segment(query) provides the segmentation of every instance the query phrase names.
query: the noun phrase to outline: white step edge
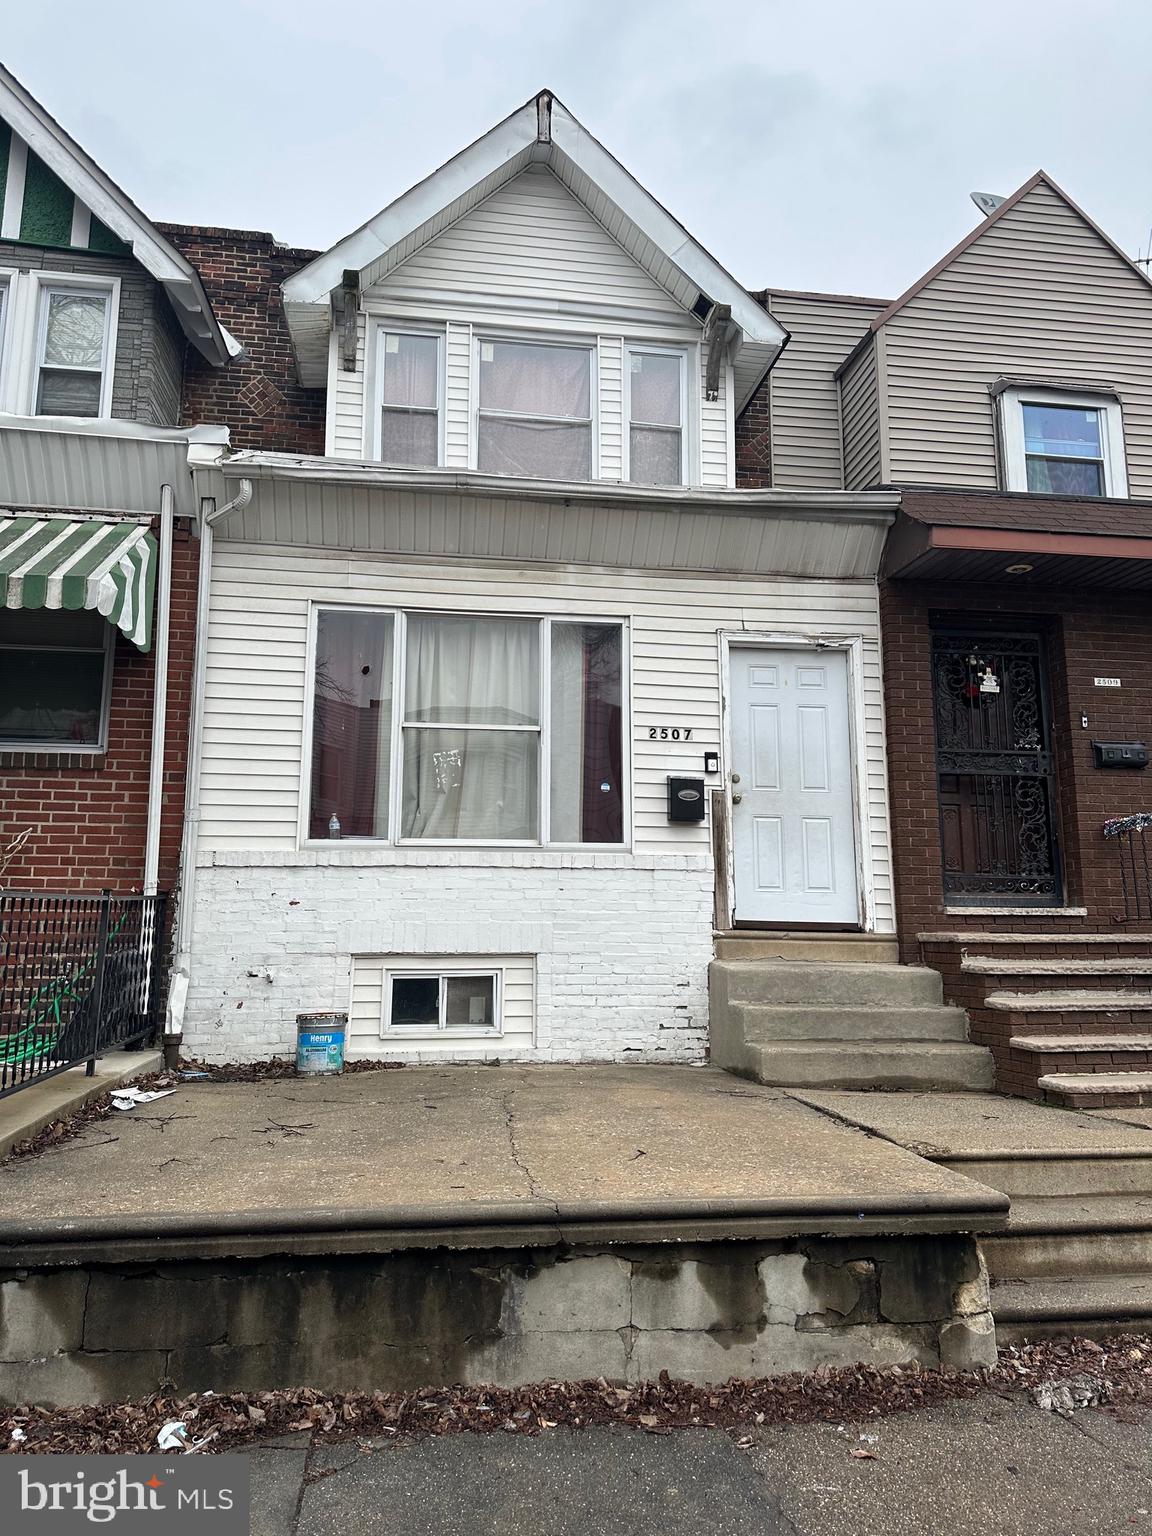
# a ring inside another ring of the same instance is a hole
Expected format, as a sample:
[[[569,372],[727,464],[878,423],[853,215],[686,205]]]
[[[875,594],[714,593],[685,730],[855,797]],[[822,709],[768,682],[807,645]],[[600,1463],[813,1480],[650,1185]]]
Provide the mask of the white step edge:
[[[1093,1073],[1051,1074],[1040,1076],[1037,1084],[1043,1089],[1082,1092],[1108,1092],[1133,1091],[1152,1092],[1152,1073],[1148,1072]]]
[[[1086,917],[1089,910],[1085,907],[1043,908],[1023,908],[976,906],[963,906],[949,905],[944,908],[945,916],[959,916],[988,918],[989,916],[1040,919],[1048,919],[1066,917]]]
[[[1152,1011],[1152,991],[1125,991],[1100,988],[1093,990],[1042,991],[1032,992],[998,992],[989,994],[984,1001],[984,1006],[996,1011],[1027,1012],[1062,1012],[1085,1011],[1115,1012]]]
[[[961,960],[961,972],[977,974],[1006,974],[1030,976],[1063,976],[1152,975],[1152,957],[1110,957],[1102,959],[1053,959],[1033,958],[1019,959],[966,955]]]
[[[1106,944],[1110,945],[1143,944],[1152,947],[1152,932],[1140,934],[1084,933],[1012,933],[951,930],[920,932],[915,936],[919,942],[961,942],[980,945],[1019,945]]]
[[[1101,1035],[1068,1034],[1062,1035],[1053,1034],[1037,1036],[1012,1036],[1008,1042],[1012,1048],[1036,1052],[1080,1052],[1087,1053],[1095,1051],[1120,1052],[1124,1051],[1141,1052],[1152,1052],[1152,1034]]]

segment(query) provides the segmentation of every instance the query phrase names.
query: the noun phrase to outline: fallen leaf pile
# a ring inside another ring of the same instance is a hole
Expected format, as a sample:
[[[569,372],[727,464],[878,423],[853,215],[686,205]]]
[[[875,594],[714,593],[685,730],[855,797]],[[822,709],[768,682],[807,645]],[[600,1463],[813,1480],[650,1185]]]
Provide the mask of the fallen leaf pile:
[[[95,1406],[0,1409],[0,1448],[15,1453],[149,1453],[161,1428],[175,1419],[214,1453],[272,1436],[309,1430],[322,1438],[406,1437],[466,1432],[535,1434],[555,1428],[619,1424],[657,1435],[695,1426],[746,1432],[765,1425],[812,1422],[859,1422],[993,1391],[1005,1394],[1027,1393],[1045,1382],[1082,1380],[1087,1370],[1102,1389],[1100,1401],[1152,1404],[1152,1338],[1129,1336],[1099,1344],[1089,1340],[1050,1341],[1004,1350],[995,1370],[969,1374],[908,1367],[877,1368],[847,1367],[702,1387],[660,1376],[659,1380],[624,1388],[604,1381],[551,1382],[511,1389],[475,1387],[427,1388],[401,1393],[368,1392],[328,1393],[306,1388],[254,1393],[194,1394],[180,1398],[158,1394],[132,1403]],[[858,1451],[855,1459],[874,1460],[872,1452]]]

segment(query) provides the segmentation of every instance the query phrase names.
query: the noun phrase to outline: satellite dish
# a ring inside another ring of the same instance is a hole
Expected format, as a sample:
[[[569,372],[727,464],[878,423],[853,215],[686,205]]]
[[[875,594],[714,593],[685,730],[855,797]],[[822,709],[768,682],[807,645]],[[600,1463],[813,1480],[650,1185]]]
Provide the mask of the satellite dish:
[[[1001,195],[981,192],[972,192],[970,196],[977,208],[986,216],[990,215],[1006,201],[1005,197]]]

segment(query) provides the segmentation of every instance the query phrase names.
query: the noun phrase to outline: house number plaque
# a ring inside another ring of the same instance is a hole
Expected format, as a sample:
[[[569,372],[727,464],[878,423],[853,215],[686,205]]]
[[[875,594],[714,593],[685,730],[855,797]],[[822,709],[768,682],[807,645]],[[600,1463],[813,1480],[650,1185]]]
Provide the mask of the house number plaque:
[[[691,741],[693,728],[678,726],[652,726],[647,728],[647,736],[649,740],[676,741]]]

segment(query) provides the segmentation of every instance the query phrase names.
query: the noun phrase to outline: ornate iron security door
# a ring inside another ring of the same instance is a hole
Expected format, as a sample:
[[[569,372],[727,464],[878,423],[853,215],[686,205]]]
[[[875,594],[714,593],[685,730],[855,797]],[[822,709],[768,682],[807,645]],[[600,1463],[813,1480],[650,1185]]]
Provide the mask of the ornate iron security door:
[[[1058,905],[1061,899],[1054,782],[1043,639],[1037,634],[940,631],[933,634],[933,676],[937,766],[945,895],[976,905]]]

